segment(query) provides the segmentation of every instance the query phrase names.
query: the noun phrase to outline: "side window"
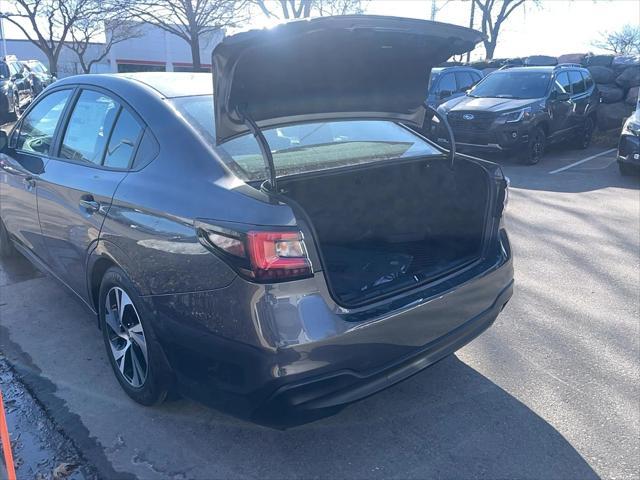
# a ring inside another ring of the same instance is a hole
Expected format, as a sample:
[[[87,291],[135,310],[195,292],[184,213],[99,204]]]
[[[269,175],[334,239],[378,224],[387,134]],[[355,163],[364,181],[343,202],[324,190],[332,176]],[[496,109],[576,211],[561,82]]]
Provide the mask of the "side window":
[[[563,93],[567,93],[571,94],[571,83],[567,72],[562,72],[557,75],[554,85],[556,91]]]
[[[573,94],[577,94],[585,92],[585,87],[583,79],[581,74],[577,71],[570,71],[569,74],[570,81],[572,85]]]
[[[142,167],[151,162],[159,153],[159,146],[156,139],[150,131],[146,129],[141,140],[136,153],[132,168],[137,169]]]
[[[439,83],[438,88],[438,92],[442,97],[444,93],[446,97],[456,91],[456,83],[455,78],[453,73],[448,73],[443,75]]]
[[[593,87],[594,83],[593,79],[590,74],[589,74],[582,72],[581,71],[583,78],[584,76],[586,88],[587,90]]]
[[[470,88],[474,84],[474,80],[472,76],[469,72],[455,72],[456,81],[458,86],[457,91],[463,93]]]
[[[106,143],[120,106],[116,101],[102,93],[85,89],[81,94],[76,103],[66,128],[59,156],[70,160],[87,162],[95,164],[101,163]]]
[[[19,150],[35,152],[48,155],[56,127],[71,93],[71,90],[60,90],[47,95],[34,106],[23,119],[20,128],[15,144],[15,148]]]
[[[122,109],[120,114],[117,120],[110,139],[104,161],[104,165],[113,168],[120,168],[124,169],[129,167],[133,155],[139,138],[142,132],[142,128],[138,122],[126,109]]]

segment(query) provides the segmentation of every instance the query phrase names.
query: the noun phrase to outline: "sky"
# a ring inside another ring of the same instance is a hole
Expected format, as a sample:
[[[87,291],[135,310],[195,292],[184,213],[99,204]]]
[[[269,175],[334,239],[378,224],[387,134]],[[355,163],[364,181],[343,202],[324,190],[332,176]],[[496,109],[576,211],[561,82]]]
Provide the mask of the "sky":
[[[640,25],[640,0],[540,0],[538,7],[532,2],[527,2],[510,16],[501,29],[495,57],[514,57],[540,54],[557,56],[566,53],[584,53],[598,50],[591,45],[600,32],[617,30],[626,23]],[[372,0],[365,3],[366,8],[365,13],[408,17],[426,19],[430,18],[432,0]],[[459,0],[437,0],[436,5],[443,8],[437,13],[436,20],[468,26],[471,2]],[[480,14],[476,8],[475,29],[480,29]],[[473,57],[484,57],[484,48],[478,48]],[[264,24],[263,20],[258,17],[254,22],[256,26]]]
[[[556,56],[565,53],[584,53],[588,51],[598,51],[591,44],[601,32],[618,30],[623,24],[633,24],[640,25],[640,0],[540,0],[537,5],[532,2],[527,2],[512,14],[503,25],[494,57],[513,57],[539,54]],[[365,0],[366,13],[428,19],[431,13],[431,0]],[[436,0],[436,5],[443,8],[437,13],[436,20],[468,26],[471,2],[467,0]],[[17,28],[4,21],[6,38],[22,38]],[[251,25],[256,27],[264,26],[265,22],[261,15],[255,15]],[[484,49],[480,46],[473,54],[474,59],[484,57]],[[0,0],[0,8],[7,9],[11,0]],[[476,8],[476,19],[475,28],[480,29],[478,10]]]

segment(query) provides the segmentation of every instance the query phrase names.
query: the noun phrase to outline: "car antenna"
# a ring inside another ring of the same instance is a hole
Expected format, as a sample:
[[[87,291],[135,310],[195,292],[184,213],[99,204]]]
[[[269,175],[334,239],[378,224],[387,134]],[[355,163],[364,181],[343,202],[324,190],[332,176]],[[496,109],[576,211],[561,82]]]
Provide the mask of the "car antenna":
[[[264,135],[259,127],[250,115],[246,112],[246,104],[238,105],[237,110],[242,120],[255,138],[259,146],[269,177],[262,185],[267,191],[277,192],[276,176],[276,172],[272,154],[268,143]]]
[[[425,102],[424,105],[427,110],[433,113],[446,128],[449,139],[449,148],[448,155],[449,159],[450,169],[453,171],[456,152],[456,148],[454,136],[453,131],[450,126],[447,120],[445,115],[440,114],[437,110]]]

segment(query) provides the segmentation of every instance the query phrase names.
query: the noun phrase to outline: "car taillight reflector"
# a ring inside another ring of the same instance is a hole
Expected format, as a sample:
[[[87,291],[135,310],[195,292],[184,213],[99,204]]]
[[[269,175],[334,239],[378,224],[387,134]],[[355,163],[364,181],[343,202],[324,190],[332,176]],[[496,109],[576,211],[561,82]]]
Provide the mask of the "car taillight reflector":
[[[252,272],[255,278],[262,280],[281,279],[307,276],[311,274],[311,266],[303,240],[298,232],[277,232],[249,231],[247,235],[247,248],[252,268]]]
[[[202,244],[223,258],[243,276],[256,281],[277,281],[290,280],[307,277],[313,273],[301,232],[295,231],[265,231],[255,230],[239,232],[224,228],[216,229],[199,227],[199,234]]]

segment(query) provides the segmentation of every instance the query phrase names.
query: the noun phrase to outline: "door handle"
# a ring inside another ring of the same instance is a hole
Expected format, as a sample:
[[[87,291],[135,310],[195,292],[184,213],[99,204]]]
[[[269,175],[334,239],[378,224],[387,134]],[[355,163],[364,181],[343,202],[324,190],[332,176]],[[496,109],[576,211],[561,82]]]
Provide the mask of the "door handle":
[[[36,187],[36,182],[35,178],[31,176],[26,176],[23,180],[24,185],[26,190],[30,191],[31,190]]]
[[[99,202],[95,201],[95,199],[91,196],[87,196],[81,198],[79,202],[80,207],[84,209],[89,213],[92,214],[99,211],[101,206]]]

